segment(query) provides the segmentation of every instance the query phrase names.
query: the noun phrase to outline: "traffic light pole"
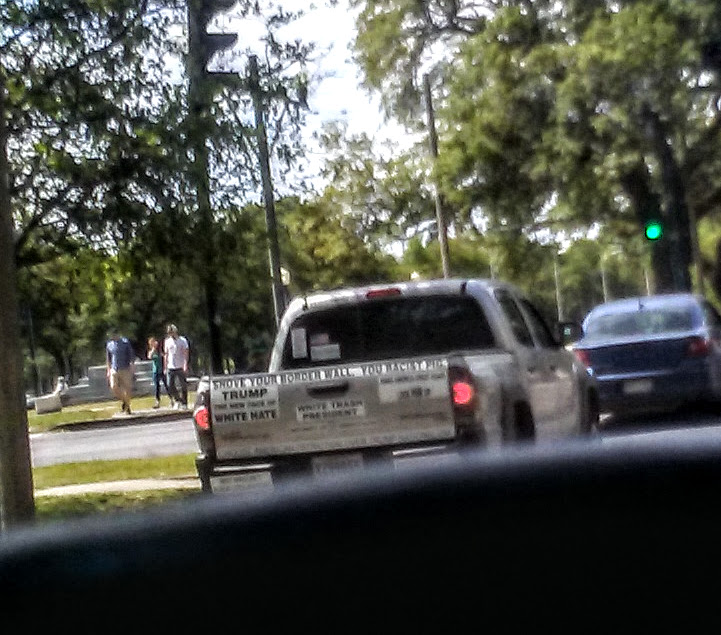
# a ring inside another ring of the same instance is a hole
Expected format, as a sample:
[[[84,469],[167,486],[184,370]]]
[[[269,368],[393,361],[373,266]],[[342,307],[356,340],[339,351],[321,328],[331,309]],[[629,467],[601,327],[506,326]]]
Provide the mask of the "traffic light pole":
[[[219,373],[223,371],[223,358],[218,303],[218,273],[216,243],[216,234],[210,195],[209,158],[207,131],[210,125],[209,112],[213,97],[211,82],[206,66],[215,52],[233,45],[237,39],[236,34],[208,34],[206,30],[208,23],[217,12],[230,8],[235,3],[230,0],[187,0],[188,42],[187,70],[189,78],[188,99],[188,137],[193,155],[190,173],[193,186],[196,192],[198,217],[204,239],[203,266],[200,274],[205,293],[205,300],[211,360],[210,364],[213,372]]]
[[[448,279],[450,275],[450,264],[447,234],[447,228],[443,198],[437,182],[434,186],[436,217],[438,228],[438,235],[440,248],[443,277]],[[423,79],[426,105],[430,149],[433,162],[435,162],[438,156],[438,145],[434,111],[432,100],[429,75],[425,74]]]
[[[698,238],[698,232],[696,215],[693,205],[688,205],[689,227],[689,233],[691,242],[692,254],[696,277],[696,284],[697,290],[701,295],[705,295],[705,287],[700,250]]]

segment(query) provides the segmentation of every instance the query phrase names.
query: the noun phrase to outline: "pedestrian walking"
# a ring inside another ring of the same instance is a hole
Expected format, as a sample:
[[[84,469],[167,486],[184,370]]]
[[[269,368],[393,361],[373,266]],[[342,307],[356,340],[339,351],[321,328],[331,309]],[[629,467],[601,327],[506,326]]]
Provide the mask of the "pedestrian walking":
[[[187,376],[189,360],[189,345],[187,339],[179,334],[178,326],[171,324],[167,328],[167,336],[164,342],[164,369],[166,373],[168,392],[175,401],[175,409],[187,409]]]
[[[117,329],[110,332],[110,338],[106,344],[107,379],[111,390],[116,398],[121,401],[121,412],[132,415],[131,404],[134,370],[135,352],[129,340],[125,336],[121,336]]]
[[[147,358],[152,361],[152,377],[155,395],[155,403],[153,408],[157,409],[160,405],[160,392],[161,382],[165,389],[166,393],[170,396],[164,370],[163,353],[158,339],[151,336],[148,340],[148,347]],[[172,406],[173,399],[170,397]]]

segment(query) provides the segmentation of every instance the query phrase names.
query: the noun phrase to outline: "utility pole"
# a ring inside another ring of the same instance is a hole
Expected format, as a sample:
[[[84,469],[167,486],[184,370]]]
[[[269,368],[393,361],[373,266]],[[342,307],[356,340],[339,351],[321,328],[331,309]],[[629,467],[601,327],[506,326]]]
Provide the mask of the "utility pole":
[[[229,9],[235,4],[235,0],[187,0],[188,52],[186,66],[189,78],[188,97],[188,138],[192,151],[192,159],[190,171],[191,181],[196,191],[198,219],[203,247],[203,259],[200,276],[204,288],[212,372],[223,373],[223,359],[218,302],[218,276],[216,231],[210,197],[208,131],[213,124],[209,113],[213,98],[213,84],[215,80],[207,70],[207,64],[216,52],[233,46],[237,40],[237,34],[207,34],[207,25],[218,12]]]
[[[560,322],[564,320],[564,313],[560,283],[560,276],[558,264],[558,252],[556,248],[554,248],[554,276],[556,296],[557,310],[558,321]]]
[[[443,273],[444,278],[450,278],[450,270],[447,237],[447,230],[443,200],[437,181],[434,185],[434,192],[436,215]],[[438,156],[438,146],[434,111],[432,101],[429,75],[427,73],[423,76],[427,117],[427,122],[429,133],[430,150],[434,167]]]
[[[31,361],[33,378],[33,382],[35,390],[35,394],[39,396],[42,394],[41,382],[35,352],[35,346],[34,327],[31,307],[28,304],[27,309],[27,318],[29,342],[29,350]]]
[[[272,182],[265,124],[265,112],[260,84],[257,56],[251,55],[249,61],[249,81],[255,112],[255,120],[258,143],[266,221],[270,269],[276,330],[279,326],[281,318],[285,308],[285,296],[282,281],[280,262],[280,257]]]
[[[25,404],[22,355],[20,345],[19,309],[16,285],[15,251],[13,233],[13,224],[9,194],[9,173],[6,150],[7,138],[5,108],[5,77],[0,68],[0,299],[0,352],[0,454],[0,530],[31,521],[35,518],[34,492],[31,465],[27,415]]]
[[[692,258],[694,263],[696,278],[696,286],[699,294],[705,295],[705,287],[698,236],[697,220],[695,210],[693,204],[687,204],[689,223],[689,232],[692,251]]]

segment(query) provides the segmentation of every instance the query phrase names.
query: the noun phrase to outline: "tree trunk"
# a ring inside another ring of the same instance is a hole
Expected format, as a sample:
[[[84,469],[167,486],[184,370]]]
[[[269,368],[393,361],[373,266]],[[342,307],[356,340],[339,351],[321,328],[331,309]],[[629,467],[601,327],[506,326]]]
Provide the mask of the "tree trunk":
[[[35,513],[27,415],[25,404],[22,359],[14,255],[13,224],[9,195],[6,147],[5,85],[3,72],[0,68],[0,299],[0,382],[0,529],[33,521]]]

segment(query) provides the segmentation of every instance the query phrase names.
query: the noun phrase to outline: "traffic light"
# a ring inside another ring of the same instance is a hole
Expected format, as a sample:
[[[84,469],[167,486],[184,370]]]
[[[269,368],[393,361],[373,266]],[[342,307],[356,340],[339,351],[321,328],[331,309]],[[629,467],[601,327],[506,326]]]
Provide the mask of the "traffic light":
[[[661,222],[654,220],[650,220],[645,225],[645,236],[647,240],[654,241],[659,240],[663,235],[663,226]]]
[[[207,65],[217,52],[231,48],[238,40],[238,33],[207,33],[207,27],[211,20],[219,14],[233,7],[237,0],[189,0],[188,7],[189,35],[189,50],[204,74],[208,72]]]

